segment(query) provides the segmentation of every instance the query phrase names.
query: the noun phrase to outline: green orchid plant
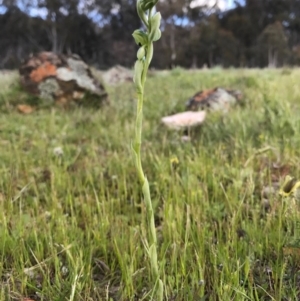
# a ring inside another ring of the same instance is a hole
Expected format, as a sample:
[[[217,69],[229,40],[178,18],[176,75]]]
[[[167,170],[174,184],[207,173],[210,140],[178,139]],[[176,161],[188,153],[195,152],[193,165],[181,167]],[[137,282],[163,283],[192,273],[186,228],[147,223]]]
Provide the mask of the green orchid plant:
[[[134,82],[137,94],[137,111],[135,129],[135,138],[132,147],[139,179],[141,183],[147,213],[148,229],[148,237],[145,243],[146,251],[150,262],[152,282],[153,282],[153,294],[155,294],[157,300],[162,301],[164,288],[163,283],[160,277],[159,266],[157,255],[157,239],[154,219],[154,215],[150,192],[148,181],[143,171],[141,160],[142,127],[143,112],[144,90],[147,74],[153,55],[153,42],[157,41],[161,36],[160,25],[161,19],[161,15],[158,11],[154,13],[154,8],[158,1],[159,0],[137,0],[137,12],[146,29],[145,31],[139,29],[134,31],[132,35],[139,48],[137,52],[137,60],[134,67]]]

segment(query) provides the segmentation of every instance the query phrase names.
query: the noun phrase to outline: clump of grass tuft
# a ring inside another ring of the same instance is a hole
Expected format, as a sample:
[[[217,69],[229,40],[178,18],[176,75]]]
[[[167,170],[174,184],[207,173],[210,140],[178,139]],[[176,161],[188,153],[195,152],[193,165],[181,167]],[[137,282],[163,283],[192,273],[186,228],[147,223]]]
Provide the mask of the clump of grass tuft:
[[[300,236],[289,199],[283,201],[277,192],[287,174],[299,179],[300,140],[297,134],[300,130],[299,81],[300,71],[295,69],[290,76],[281,76],[281,70],[252,70],[229,70],[217,72],[212,70],[190,72],[183,70],[181,75],[176,77],[167,74],[147,78],[145,93],[142,154],[143,168],[149,178],[158,246],[157,250],[165,300],[299,300],[299,258],[297,254],[285,254],[284,249],[291,240]],[[132,119],[135,115],[134,91],[131,82],[114,89],[109,87],[111,105],[95,111],[79,108],[67,112],[59,109],[43,110],[24,116],[12,111],[0,114],[0,274],[0,300],[19,300],[27,296],[33,300],[122,300],[147,299],[153,284],[149,274],[150,264],[144,250],[143,239],[147,236],[146,213],[141,203],[142,191],[128,144],[135,129]],[[160,117],[169,113],[174,104],[182,104],[197,91],[218,85],[239,88],[237,81],[242,76],[255,78],[259,86],[240,86],[246,97],[246,106],[233,108],[227,116],[211,116],[190,143],[181,143],[179,138],[159,125]],[[2,80],[0,75],[1,97],[9,104],[9,93],[16,78]],[[271,193],[261,193],[266,187]],[[53,152],[60,147],[63,152]],[[270,151],[260,152],[268,147]]]

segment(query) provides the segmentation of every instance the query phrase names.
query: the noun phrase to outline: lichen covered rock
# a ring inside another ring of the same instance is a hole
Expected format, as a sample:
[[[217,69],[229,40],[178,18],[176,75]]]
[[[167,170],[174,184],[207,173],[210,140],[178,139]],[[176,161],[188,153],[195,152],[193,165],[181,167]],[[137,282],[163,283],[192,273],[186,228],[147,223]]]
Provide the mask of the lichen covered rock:
[[[119,65],[117,65],[115,66],[104,72],[103,71],[102,77],[105,83],[109,84],[110,85],[117,85],[126,82],[132,82],[133,78],[133,71]]]
[[[100,103],[107,100],[107,94],[102,84],[96,80],[87,64],[80,59],[77,55],[68,56],[60,55],[50,52],[42,52],[30,56],[19,68],[20,77],[22,87],[28,92],[33,95],[38,96],[48,102],[64,105],[83,99],[87,93],[94,95]]]
[[[230,90],[218,87],[217,88],[201,91],[197,93],[191,98],[190,98],[186,104],[186,109],[194,111],[201,110],[217,111],[228,112],[229,108],[236,103],[241,101],[243,96],[239,90]]]

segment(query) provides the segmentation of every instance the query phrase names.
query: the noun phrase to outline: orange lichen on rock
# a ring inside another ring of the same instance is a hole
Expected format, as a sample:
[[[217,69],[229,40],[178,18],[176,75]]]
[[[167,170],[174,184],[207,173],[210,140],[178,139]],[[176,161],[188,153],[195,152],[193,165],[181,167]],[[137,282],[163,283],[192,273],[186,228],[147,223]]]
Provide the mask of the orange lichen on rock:
[[[88,65],[77,55],[61,55],[50,52],[40,52],[29,56],[19,67],[20,81],[22,88],[29,93],[40,98],[41,101],[48,104],[58,104],[64,106],[68,106],[74,103],[79,104],[81,99],[83,99],[86,94],[94,97],[99,104],[107,101],[108,95],[104,87],[100,81],[96,79]]]
[[[193,96],[195,102],[203,102],[216,91],[216,88],[212,89],[210,89],[203,91],[198,92],[198,93]]]
[[[220,111],[227,112],[230,106],[236,103],[241,101],[243,96],[239,90],[232,90],[216,87],[217,88],[201,91],[197,93],[191,98],[187,101],[186,106],[187,110],[197,111],[198,109],[204,110],[209,109],[212,111]]]
[[[57,70],[56,66],[55,66],[49,62],[46,61],[46,62],[36,69],[32,71],[30,75],[30,79],[34,82],[38,83],[42,81],[44,79],[50,76],[56,76],[56,70]]]

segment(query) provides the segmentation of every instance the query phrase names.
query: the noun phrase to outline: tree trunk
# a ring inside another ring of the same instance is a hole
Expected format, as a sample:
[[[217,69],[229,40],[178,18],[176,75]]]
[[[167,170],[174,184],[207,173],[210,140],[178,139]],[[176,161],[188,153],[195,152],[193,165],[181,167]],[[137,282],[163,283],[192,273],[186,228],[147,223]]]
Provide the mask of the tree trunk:
[[[212,51],[209,51],[209,67],[212,68],[213,66],[213,55]]]
[[[52,52],[57,53],[58,48],[57,45],[58,47],[57,38],[57,32],[56,23],[57,22],[53,21],[51,23],[51,32],[52,48]]]
[[[192,64],[191,68],[193,69],[197,69],[197,56],[195,55],[193,55]]]
[[[272,68],[272,51],[270,46],[268,49],[268,68]]]
[[[268,53],[268,68],[276,68],[277,66],[277,61],[278,53],[275,49],[273,53],[271,46],[270,48],[269,46]]]
[[[175,67],[174,66],[174,64],[176,57],[176,52],[175,35],[175,27],[174,23],[172,23],[171,28],[170,41],[171,57],[171,68]]]
[[[274,67],[277,68],[278,64],[278,52],[276,49],[274,52],[273,61]]]

